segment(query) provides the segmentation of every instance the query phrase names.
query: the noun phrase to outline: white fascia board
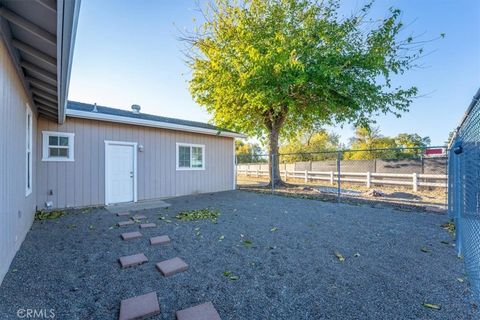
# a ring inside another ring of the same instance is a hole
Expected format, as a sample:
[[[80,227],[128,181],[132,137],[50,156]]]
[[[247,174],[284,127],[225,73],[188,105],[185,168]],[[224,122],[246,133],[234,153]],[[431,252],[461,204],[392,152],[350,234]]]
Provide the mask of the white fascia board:
[[[245,135],[236,133],[196,127],[171,123],[141,119],[98,113],[68,109],[66,115],[70,117],[87,119],[111,122],[143,126],[166,129],[180,131],[198,133],[211,135],[224,137],[241,138],[246,138]]]

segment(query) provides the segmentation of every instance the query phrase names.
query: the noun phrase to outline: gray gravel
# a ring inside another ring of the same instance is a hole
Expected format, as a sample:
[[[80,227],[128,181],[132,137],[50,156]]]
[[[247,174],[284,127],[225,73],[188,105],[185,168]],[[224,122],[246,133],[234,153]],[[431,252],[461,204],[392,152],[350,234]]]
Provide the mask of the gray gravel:
[[[20,308],[55,309],[56,319],[118,319],[120,300],[152,291],[157,291],[162,312],[156,319],[174,319],[174,311],[211,300],[223,319],[472,319],[478,316],[467,282],[461,283],[456,279],[465,277],[462,261],[456,257],[451,236],[439,226],[449,219],[443,215],[400,211],[259,194],[239,191],[174,198],[168,200],[172,205],[170,209],[144,210],[139,212],[158,224],[157,228],[141,230],[143,238],[126,242],[119,239],[122,232],[138,230],[138,224],[119,229],[110,227],[122,219],[102,208],[86,213],[76,210],[58,219],[34,223],[0,288],[0,319],[17,319],[16,312]],[[217,208],[222,212],[218,221],[184,222],[173,218],[176,212],[187,209],[201,209],[206,207]],[[189,271],[165,279],[155,268],[155,262],[179,256],[189,264]],[[150,261],[137,267],[122,270],[117,261],[120,256],[144,252]],[[149,246],[148,237],[167,233],[173,241],[169,246]],[[440,310],[425,309],[423,302],[442,305]],[[346,258],[343,263],[334,256],[336,250]],[[228,270],[239,280],[231,280],[223,274]],[[251,240],[252,246],[247,248],[242,240]],[[166,216],[166,220],[158,220],[159,214]],[[428,252],[422,252],[421,247],[428,247]]]

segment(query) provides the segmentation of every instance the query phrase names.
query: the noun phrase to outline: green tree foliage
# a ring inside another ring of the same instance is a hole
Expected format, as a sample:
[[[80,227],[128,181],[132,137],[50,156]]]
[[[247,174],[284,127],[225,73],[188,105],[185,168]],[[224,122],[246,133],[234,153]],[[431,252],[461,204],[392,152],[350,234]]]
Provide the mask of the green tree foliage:
[[[280,154],[280,163],[289,163],[299,161],[308,161],[332,159],[336,157],[336,153],[324,153],[326,152],[330,152],[338,150],[342,148],[339,135],[332,133],[328,133],[326,130],[322,129],[316,132],[303,132],[280,146],[279,150]]]
[[[357,127],[355,131],[355,136],[350,141],[350,149],[353,151],[348,151],[344,153],[344,159],[349,159],[353,160],[383,158],[383,159],[406,158],[418,157],[423,154],[423,148],[427,147],[430,143],[430,137],[422,137],[417,134],[412,134],[402,133],[394,137],[386,137],[381,135],[378,127],[372,127],[366,126],[364,127]],[[367,150],[365,151],[354,151],[356,150]],[[388,150],[380,150],[382,149],[390,149]]]
[[[235,151],[237,159],[237,163],[248,163],[267,162],[267,157],[265,157],[265,153],[259,145],[255,143],[247,143],[240,140],[236,140],[235,143],[236,151]]]
[[[349,16],[339,16],[340,1],[336,0],[318,2],[313,0],[213,0],[206,10],[202,10],[206,21],[191,33],[185,34],[183,38],[191,47],[186,50],[187,61],[192,70],[190,90],[195,101],[206,108],[217,125],[268,140],[269,154],[278,154],[280,136],[294,136],[297,131],[319,124],[331,124],[345,122],[360,124],[368,123],[371,116],[380,113],[392,113],[398,116],[408,108],[417,91],[416,87],[403,88],[393,85],[391,79],[393,75],[400,75],[412,68],[422,55],[422,43],[410,37],[401,40],[399,34],[403,27],[400,17],[400,10],[391,8],[382,20],[368,18],[371,3]],[[270,173],[279,183],[280,175],[277,160]]]

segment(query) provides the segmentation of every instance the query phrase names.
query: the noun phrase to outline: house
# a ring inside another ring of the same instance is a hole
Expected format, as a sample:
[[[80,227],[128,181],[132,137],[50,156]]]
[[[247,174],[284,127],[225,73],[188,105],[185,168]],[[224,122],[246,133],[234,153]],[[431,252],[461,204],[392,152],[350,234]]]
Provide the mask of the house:
[[[67,101],[71,65],[80,0],[44,0],[20,1],[0,0],[0,130],[0,284],[33,222],[35,210],[114,204],[198,193],[235,189],[234,139],[243,135],[207,124],[144,114],[137,104],[129,111],[71,101]]]

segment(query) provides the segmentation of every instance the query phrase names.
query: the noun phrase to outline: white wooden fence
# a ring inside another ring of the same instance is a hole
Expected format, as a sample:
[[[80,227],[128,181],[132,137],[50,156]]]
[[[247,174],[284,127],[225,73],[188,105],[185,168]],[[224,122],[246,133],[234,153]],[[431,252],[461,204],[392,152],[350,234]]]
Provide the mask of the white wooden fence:
[[[399,174],[393,173],[354,172],[340,172],[340,182],[349,182],[365,184],[369,188],[375,185],[391,185],[412,186],[413,191],[417,191],[419,187],[432,187],[447,188],[447,175],[439,174],[431,174],[403,173]],[[302,179],[306,184],[310,181],[320,180],[329,181],[332,186],[338,179],[338,172],[330,171],[331,172],[311,171],[307,171],[281,170],[280,173],[284,181],[288,181],[289,178]],[[269,171],[260,169],[237,168],[237,174],[253,177],[269,176]]]

